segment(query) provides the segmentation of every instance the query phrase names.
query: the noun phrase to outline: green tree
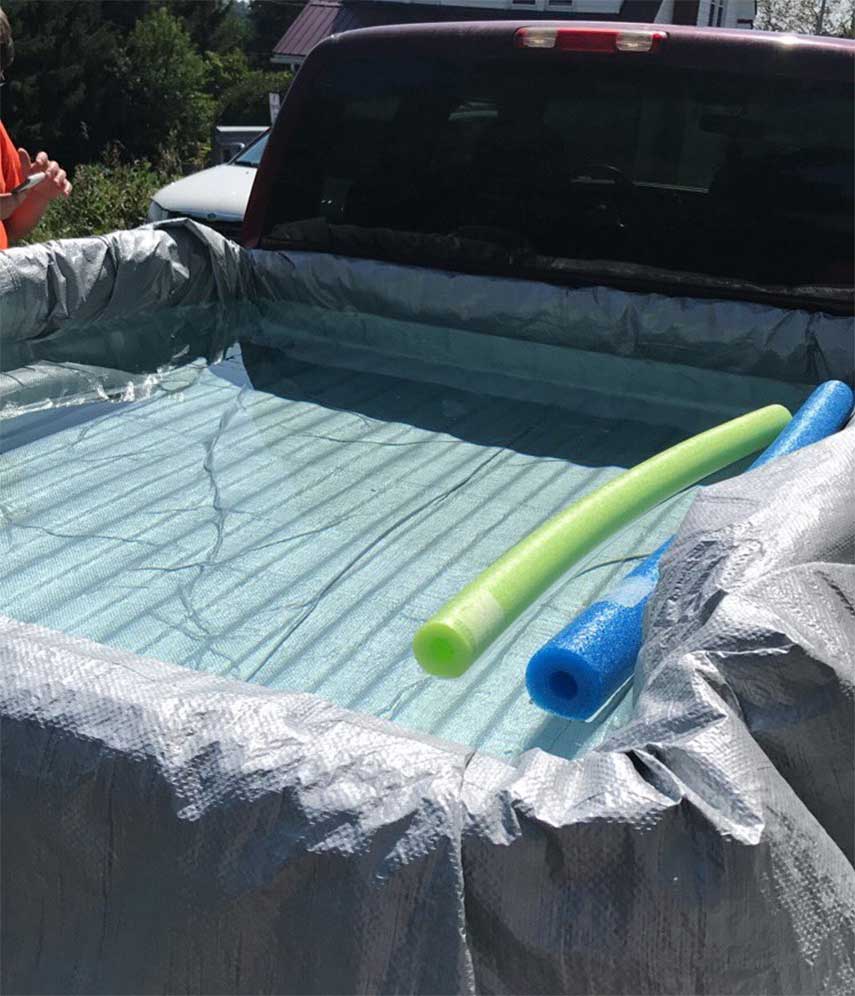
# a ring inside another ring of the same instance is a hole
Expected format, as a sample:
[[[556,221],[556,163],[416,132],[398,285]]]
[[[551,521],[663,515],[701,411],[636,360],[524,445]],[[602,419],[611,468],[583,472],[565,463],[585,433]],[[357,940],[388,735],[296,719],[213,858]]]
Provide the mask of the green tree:
[[[44,242],[53,239],[85,237],[134,227],[144,222],[152,195],[161,187],[177,178],[181,174],[155,169],[146,162],[122,162],[116,149],[108,149],[102,162],[80,165],[73,174],[74,192],[72,197],[53,201],[41,222],[24,241],[28,243]]]
[[[34,151],[45,148],[71,172],[80,163],[97,162],[108,147],[119,145],[126,160],[160,157],[160,150],[170,150],[173,164],[176,158],[188,166],[198,162],[210,138],[214,110],[219,104],[230,123],[263,123],[268,119],[266,77],[251,76],[247,52],[254,27],[248,4],[225,0],[0,0],[12,23],[17,55],[8,84],[0,93],[2,117],[16,142]],[[271,41],[265,41],[261,67],[268,70],[270,50],[302,5],[267,3]]]
[[[16,60],[9,74],[9,85],[1,91],[3,119],[15,142],[34,151],[45,149],[70,170],[79,162],[97,158],[108,137],[104,127],[111,95],[104,86],[105,76],[116,63],[120,52],[119,36],[111,23],[100,18],[101,3],[81,2],[54,3],[43,0],[4,0],[3,6],[10,19],[15,39]]]
[[[244,52],[238,48],[223,53],[215,52],[208,52],[206,58],[208,69],[208,91],[215,99],[219,100],[225,92],[245,79],[250,71],[248,60]]]
[[[290,84],[292,77],[290,73],[257,70],[247,74],[245,77],[223,92],[218,102],[216,114],[217,123],[225,125],[254,125],[269,123],[269,94],[274,91],[284,95]]]
[[[202,52],[214,51],[221,52],[245,45],[250,30],[247,23],[248,11],[234,0],[100,0],[101,18],[108,20],[125,35],[132,31],[136,23],[157,8],[163,7],[183,22],[195,46]]]
[[[214,101],[207,91],[209,70],[205,60],[193,44],[185,26],[163,6],[157,6],[135,25],[119,61],[112,132],[132,158],[158,158],[167,147],[184,163],[193,163],[200,159],[209,140],[214,110]]]
[[[239,12],[239,5],[232,0],[159,0],[155,0],[183,23],[197,49],[203,53],[213,52],[222,53],[245,47],[248,41],[249,27],[245,19]]]
[[[130,33],[136,23],[148,14],[152,7],[152,0],[102,0],[98,4],[101,19],[108,22],[115,27],[123,39]],[[88,1],[92,4],[92,0]]]
[[[249,53],[252,64],[259,68],[265,68],[269,66],[274,47],[306,5],[298,0],[250,0],[249,9],[249,18],[251,29],[251,37]]]
[[[855,0],[757,0],[757,14],[754,27],[764,30],[792,32],[807,34],[818,34],[851,37],[855,26]]]

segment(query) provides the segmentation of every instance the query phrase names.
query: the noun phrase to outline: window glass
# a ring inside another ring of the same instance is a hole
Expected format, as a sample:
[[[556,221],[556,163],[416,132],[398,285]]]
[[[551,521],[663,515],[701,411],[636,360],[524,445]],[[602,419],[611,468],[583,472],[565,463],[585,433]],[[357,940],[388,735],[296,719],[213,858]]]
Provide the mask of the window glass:
[[[818,81],[669,69],[645,61],[550,60],[541,67],[500,62],[464,66],[435,60],[343,64],[317,87],[296,130],[266,228],[319,218],[331,224],[436,236],[469,237],[517,245],[533,254],[572,259],[605,259],[776,283],[850,283],[852,264],[853,164],[852,93],[849,87]]]
[[[251,166],[258,166],[260,162],[267,144],[269,134],[269,130],[243,150],[234,161],[234,165]]]

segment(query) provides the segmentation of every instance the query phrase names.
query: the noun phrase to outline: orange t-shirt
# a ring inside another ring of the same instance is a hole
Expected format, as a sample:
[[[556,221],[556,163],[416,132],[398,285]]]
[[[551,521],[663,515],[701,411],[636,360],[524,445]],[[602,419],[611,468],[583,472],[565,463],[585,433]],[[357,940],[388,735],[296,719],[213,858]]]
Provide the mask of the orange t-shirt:
[[[7,193],[24,180],[23,173],[20,166],[20,161],[17,150],[1,122],[0,123],[0,193]],[[0,220],[0,250],[8,249],[8,238],[5,226]]]

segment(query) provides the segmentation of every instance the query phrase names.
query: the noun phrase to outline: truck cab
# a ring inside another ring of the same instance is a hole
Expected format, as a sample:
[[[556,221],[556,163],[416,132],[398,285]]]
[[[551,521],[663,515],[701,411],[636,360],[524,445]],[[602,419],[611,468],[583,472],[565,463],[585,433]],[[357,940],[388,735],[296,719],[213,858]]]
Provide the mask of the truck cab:
[[[851,312],[853,277],[853,42],[724,29],[569,21],[506,21],[389,27],[347,32],[317,45],[298,75],[271,136],[248,206],[242,238],[247,246],[328,252],[456,271],[507,276],[570,285],[612,285],[635,291],[754,300],[835,312]]]

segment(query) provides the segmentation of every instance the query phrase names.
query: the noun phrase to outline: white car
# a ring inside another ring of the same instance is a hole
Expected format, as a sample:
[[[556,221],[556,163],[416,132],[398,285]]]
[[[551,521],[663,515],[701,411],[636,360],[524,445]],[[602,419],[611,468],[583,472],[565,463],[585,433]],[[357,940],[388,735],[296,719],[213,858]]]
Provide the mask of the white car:
[[[160,221],[174,217],[189,217],[215,229],[231,239],[238,239],[251,188],[269,135],[268,130],[229,161],[187,176],[164,187],[155,193],[151,201],[147,217],[147,221]]]

